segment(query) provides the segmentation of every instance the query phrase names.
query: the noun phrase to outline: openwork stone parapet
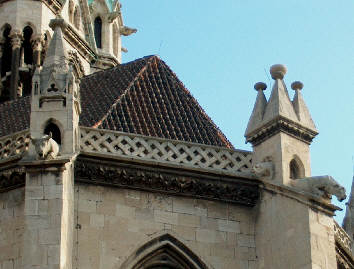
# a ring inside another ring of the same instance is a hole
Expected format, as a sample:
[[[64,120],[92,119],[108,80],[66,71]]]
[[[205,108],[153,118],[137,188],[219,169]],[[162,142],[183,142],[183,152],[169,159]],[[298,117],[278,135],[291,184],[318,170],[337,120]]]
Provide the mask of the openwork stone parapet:
[[[334,233],[336,245],[337,259],[338,263],[343,264],[341,265],[345,268],[354,268],[354,261],[352,253],[352,241],[348,234],[346,233],[342,227],[340,227],[338,223],[334,221]]]
[[[2,163],[10,161],[14,159],[22,157],[25,152],[28,151],[30,140],[30,134],[29,130],[25,130],[20,132],[9,135],[8,136],[0,137],[0,163]]]
[[[224,202],[239,204],[252,207],[256,204],[259,198],[259,191],[258,182],[228,177],[218,177],[207,174],[186,172],[180,173],[176,170],[157,167],[152,167],[140,165],[134,165],[130,163],[114,162],[108,162],[79,158],[75,164],[75,181],[84,183],[134,189],[164,193],[174,195],[178,195],[209,200],[216,200]]]
[[[82,153],[96,154],[122,158],[120,159],[143,161],[155,164],[171,166],[181,168],[206,170],[234,175],[246,174],[250,174],[252,165],[252,152],[229,149],[225,148],[173,140],[163,139],[113,131],[81,127],[81,135],[80,148]]]

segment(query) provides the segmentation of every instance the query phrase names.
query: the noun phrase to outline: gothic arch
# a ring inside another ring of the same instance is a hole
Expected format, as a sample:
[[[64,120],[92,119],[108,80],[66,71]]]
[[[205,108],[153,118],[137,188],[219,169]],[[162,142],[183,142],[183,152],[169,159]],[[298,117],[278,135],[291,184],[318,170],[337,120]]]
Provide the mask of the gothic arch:
[[[187,247],[185,245],[170,234],[164,234],[151,240],[140,247],[124,262],[120,269],[152,269],[156,268],[181,269],[208,269],[204,262]]]
[[[290,179],[297,179],[305,177],[305,171],[304,166],[300,158],[296,155],[295,154],[289,164],[289,175]]]

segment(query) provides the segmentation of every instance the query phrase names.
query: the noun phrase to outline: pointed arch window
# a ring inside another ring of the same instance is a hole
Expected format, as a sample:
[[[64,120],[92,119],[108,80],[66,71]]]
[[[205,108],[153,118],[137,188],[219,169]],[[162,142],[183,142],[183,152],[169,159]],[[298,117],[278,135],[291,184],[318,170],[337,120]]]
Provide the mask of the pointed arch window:
[[[97,48],[102,48],[102,19],[100,17],[96,17],[96,19],[94,21],[94,32],[96,44]]]
[[[44,134],[49,135],[51,134],[52,135],[52,139],[56,141],[59,144],[57,145],[61,145],[61,133],[59,128],[55,123],[51,122],[49,122],[46,126],[44,130]]]
[[[190,269],[207,269],[206,264],[188,248],[185,245],[169,234],[164,234],[146,243],[133,253],[125,262],[120,269]]]
[[[290,162],[289,165],[290,176],[289,174],[291,180],[292,179],[296,179],[303,178],[305,175],[305,170],[303,165],[299,157],[295,156],[294,157]]]

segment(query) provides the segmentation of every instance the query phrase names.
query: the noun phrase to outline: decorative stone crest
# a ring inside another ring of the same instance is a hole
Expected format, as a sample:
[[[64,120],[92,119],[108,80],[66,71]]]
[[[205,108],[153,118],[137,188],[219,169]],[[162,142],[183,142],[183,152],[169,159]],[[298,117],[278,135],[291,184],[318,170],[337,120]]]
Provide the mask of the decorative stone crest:
[[[259,198],[259,194],[258,183],[247,183],[242,181],[232,180],[227,180],[202,178],[195,176],[189,176],[177,174],[171,172],[151,170],[143,167],[136,168],[121,166],[114,166],[110,164],[99,164],[84,160],[76,161],[75,168],[75,180],[87,183],[145,190],[193,197],[211,200],[216,200],[233,203],[240,204],[247,206],[254,206]]]

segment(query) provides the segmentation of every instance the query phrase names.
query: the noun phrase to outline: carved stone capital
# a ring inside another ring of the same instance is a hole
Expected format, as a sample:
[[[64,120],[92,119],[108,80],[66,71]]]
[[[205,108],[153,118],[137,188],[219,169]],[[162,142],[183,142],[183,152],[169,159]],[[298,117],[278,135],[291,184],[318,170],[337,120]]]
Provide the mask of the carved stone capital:
[[[42,35],[40,34],[39,34],[32,37],[31,42],[32,47],[34,51],[42,51],[44,43],[44,39]]]
[[[21,30],[15,29],[13,30],[12,30],[9,36],[11,39],[12,49],[14,50],[21,47],[21,44],[23,39],[23,35]]]

